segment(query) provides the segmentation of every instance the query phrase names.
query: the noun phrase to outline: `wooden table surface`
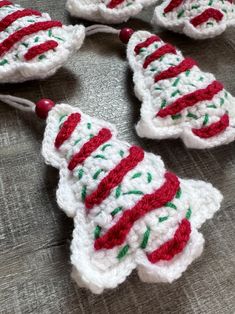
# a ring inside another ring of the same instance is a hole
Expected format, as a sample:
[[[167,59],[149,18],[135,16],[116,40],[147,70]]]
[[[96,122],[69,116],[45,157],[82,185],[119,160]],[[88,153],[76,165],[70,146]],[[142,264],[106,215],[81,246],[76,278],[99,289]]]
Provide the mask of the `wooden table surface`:
[[[235,289],[234,285],[235,247],[234,218],[235,208],[235,143],[214,149],[201,151],[186,149],[180,140],[156,141],[141,139],[137,136],[133,127],[138,120],[140,105],[133,93],[132,75],[125,57],[125,48],[114,35],[101,34],[87,38],[82,48],[67,64],[52,77],[45,80],[1,86],[0,93],[8,93],[35,101],[43,97],[51,98],[57,102],[66,102],[79,107],[86,113],[105,119],[116,124],[121,138],[140,145],[147,150],[161,155],[167,167],[182,177],[203,179],[212,183],[223,193],[224,199],[221,209],[212,220],[206,223],[201,229],[206,241],[203,255],[191,265],[181,278],[172,284],[150,284],[142,283],[135,272],[118,288],[98,296],[77,287],[70,277],[71,266],[69,260],[73,222],[58,208],[55,197],[58,180],[58,171],[45,165],[40,153],[44,124],[32,115],[19,112],[0,103],[0,302],[0,313],[18,314],[35,313],[80,313],[85,314],[128,313],[213,314],[231,314],[235,312]],[[213,72],[231,93],[235,95],[235,33],[233,28],[217,38],[198,42],[176,34],[155,28],[154,31],[172,44],[177,45],[185,55],[194,57],[203,70]],[[38,1],[26,0],[17,0],[19,4],[49,13],[54,18],[59,19],[68,24],[81,22],[68,16],[65,10],[65,0]],[[152,6],[127,23],[136,29],[153,30],[149,22],[154,11]]]

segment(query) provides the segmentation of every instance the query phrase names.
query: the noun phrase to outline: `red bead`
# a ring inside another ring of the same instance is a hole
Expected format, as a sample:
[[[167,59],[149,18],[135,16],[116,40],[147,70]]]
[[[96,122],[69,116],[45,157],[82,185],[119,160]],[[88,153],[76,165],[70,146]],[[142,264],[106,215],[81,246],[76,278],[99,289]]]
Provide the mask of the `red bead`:
[[[129,28],[124,28],[120,30],[119,36],[120,40],[124,43],[127,44],[131,36],[133,35],[134,31],[133,29]]]
[[[52,100],[48,99],[40,99],[36,104],[36,106],[35,111],[38,117],[42,119],[46,119],[49,111],[55,106],[55,104]]]

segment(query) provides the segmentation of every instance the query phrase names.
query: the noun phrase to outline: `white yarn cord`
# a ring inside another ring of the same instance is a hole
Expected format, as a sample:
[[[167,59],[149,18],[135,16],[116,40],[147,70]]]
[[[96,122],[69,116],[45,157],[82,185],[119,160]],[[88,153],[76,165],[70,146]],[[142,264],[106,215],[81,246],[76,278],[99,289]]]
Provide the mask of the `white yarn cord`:
[[[34,112],[35,110],[35,104],[32,102],[26,99],[13,96],[9,95],[4,95],[0,94],[0,101],[1,101],[13,107],[22,111],[29,112]]]
[[[98,33],[104,33],[119,34],[120,30],[116,29],[112,27],[100,24],[96,24],[92,25],[86,28],[86,35],[88,36]]]

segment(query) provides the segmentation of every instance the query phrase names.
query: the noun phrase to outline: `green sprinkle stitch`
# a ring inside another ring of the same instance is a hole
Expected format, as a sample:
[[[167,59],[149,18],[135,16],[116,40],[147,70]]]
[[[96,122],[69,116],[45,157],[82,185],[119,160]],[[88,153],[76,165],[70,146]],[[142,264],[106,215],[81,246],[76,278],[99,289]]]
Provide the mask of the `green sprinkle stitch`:
[[[226,101],[222,98],[220,98],[220,105],[221,107],[224,103]]]
[[[175,120],[180,118],[183,116],[180,114],[176,114],[178,115],[173,115],[171,116],[172,120]]]
[[[168,202],[164,205],[167,207],[168,207],[172,208],[176,210],[177,208],[173,203],[169,202]]]
[[[103,155],[97,154],[99,155],[95,155],[94,158],[95,158],[98,159],[96,158],[107,160],[107,158]]]
[[[2,66],[9,63],[6,59],[2,59],[4,60],[0,61],[0,66]]]
[[[60,122],[68,115],[64,114],[66,115],[62,115],[59,119],[59,123]]]
[[[182,193],[182,192],[181,188],[179,188],[176,194],[176,198],[179,199],[181,197]]]
[[[207,105],[207,108],[211,108],[216,109],[217,107],[213,104],[211,105]]]
[[[123,193],[123,195],[141,195],[145,194],[141,191],[137,190],[133,190],[128,192]]]
[[[198,119],[198,117],[194,114],[190,112],[187,114],[187,117],[195,119]]]
[[[141,241],[140,248],[145,249],[147,245],[149,238],[150,234],[150,230],[151,231],[149,227],[148,226],[143,236],[142,243]]]
[[[22,45],[27,48],[28,48],[29,44],[24,42],[23,41]]]
[[[149,184],[152,180],[152,176],[151,173],[148,172],[147,175],[147,181]]]
[[[124,155],[124,151],[122,150],[120,150],[119,153],[122,158]]]
[[[188,71],[185,71],[185,75],[188,77],[191,71],[190,70],[186,70]]]
[[[79,180],[82,179],[84,172],[84,170],[82,168],[78,170],[78,178]]]
[[[77,145],[81,140],[81,138],[77,139],[74,143],[73,146]]]
[[[168,216],[163,216],[165,217],[159,217],[159,223],[160,223],[168,219]]]
[[[121,185],[119,185],[116,190],[115,193],[115,197],[118,198],[120,197],[121,193]]]
[[[94,238],[96,239],[100,237],[101,229],[102,228],[98,225],[97,225],[94,232]]]
[[[81,198],[82,196],[82,200],[84,203],[86,196],[87,191],[87,187],[85,184],[82,189]]]
[[[184,14],[185,10],[182,10],[178,13],[177,18],[178,18],[182,17]]]
[[[65,40],[63,38],[56,36],[52,35],[52,37],[59,40],[64,42]]]
[[[39,40],[39,36],[37,36],[34,40],[34,41],[36,44]]]
[[[174,81],[173,86],[176,87],[177,86],[180,80],[180,78],[178,78]]]
[[[209,115],[207,114],[206,114],[203,121],[203,125],[206,125],[208,123],[209,119]]]
[[[100,174],[103,170],[104,169],[101,169],[97,170],[93,176],[93,179],[96,180]]]
[[[91,123],[87,123],[87,128],[90,129],[91,129]]]
[[[143,173],[139,172],[135,174],[130,178],[132,179],[139,178],[142,174]]]
[[[48,32],[49,37],[53,36],[52,35],[52,31],[51,28]]]
[[[161,104],[161,108],[164,108],[165,107],[167,103],[166,99],[163,99]]]
[[[128,244],[124,246],[119,252],[117,256],[117,257],[119,260],[123,258],[127,253],[129,249],[129,245]]]
[[[101,149],[101,151],[105,151],[105,149],[112,146],[111,144],[105,144]]]
[[[180,94],[180,92],[181,91],[178,90],[174,91],[171,95],[171,97],[174,97],[178,94]]]
[[[190,219],[192,212],[191,208],[189,208],[186,214],[186,219]]]
[[[111,215],[114,216],[124,208],[121,206],[116,208],[111,212]]]
[[[44,55],[40,55],[39,58],[39,60],[42,60],[46,58],[46,56]]]

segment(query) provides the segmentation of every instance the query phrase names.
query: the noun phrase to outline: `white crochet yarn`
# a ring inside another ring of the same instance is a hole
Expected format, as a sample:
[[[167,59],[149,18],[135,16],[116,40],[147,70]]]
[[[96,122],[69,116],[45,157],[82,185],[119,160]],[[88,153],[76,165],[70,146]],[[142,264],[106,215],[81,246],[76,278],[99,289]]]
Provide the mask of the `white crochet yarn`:
[[[225,31],[227,27],[235,25],[235,7],[232,1],[224,0],[185,0],[179,5],[169,12],[165,13],[164,10],[169,4],[173,0],[167,0],[162,2],[162,4],[156,7],[154,13],[152,21],[154,24],[159,25],[173,31],[183,33],[188,36],[195,39],[202,39],[211,38],[219,35]],[[206,10],[212,8],[218,10],[224,15],[221,21],[217,21],[213,18],[211,18],[207,21],[195,27],[190,21],[195,17],[201,14]]]
[[[80,18],[98,22],[110,24],[119,23],[127,21],[131,17],[137,15],[143,8],[152,4],[158,0],[125,0],[120,2],[115,8],[109,8],[108,6],[111,1],[109,0],[99,1],[101,0],[67,0],[67,4],[66,7],[72,16],[78,17]]]
[[[60,178],[57,199],[59,205],[70,217],[74,217],[75,226],[71,248],[73,269],[72,276],[80,286],[88,288],[95,293],[100,293],[107,288],[114,288],[119,284],[123,282],[133,269],[137,268],[141,280],[151,282],[171,282],[179,277],[191,262],[202,253],[204,239],[197,229],[219,209],[222,198],[220,192],[207,183],[201,181],[187,180],[180,179],[180,189],[170,202],[163,207],[151,211],[135,222],[122,245],[115,246],[111,249],[94,250],[94,243],[95,239],[94,232],[98,226],[101,236],[117,223],[124,213],[138,203],[145,195],[150,194],[159,189],[166,181],[165,176],[166,170],[160,157],[149,153],[144,153],[144,159],[138,163],[136,167],[127,173],[119,186],[112,189],[110,194],[104,199],[100,205],[95,205],[88,213],[84,203],[84,186],[86,196],[95,191],[103,178],[129,154],[130,145],[117,139],[117,132],[114,126],[104,121],[89,117],[77,109],[65,104],[61,104],[54,107],[49,113],[42,149],[42,153],[46,163],[60,169]],[[191,230],[190,238],[184,250],[169,261],[161,260],[154,264],[149,261],[146,254],[155,250],[173,237],[180,223],[186,216],[191,224]],[[111,130],[112,138],[100,146],[81,164],[75,167],[73,171],[68,170],[68,163],[74,154],[80,151],[83,146],[104,127]],[[71,114],[77,112],[81,113],[81,120],[69,138],[57,149],[54,144],[58,133],[65,122]],[[147,227],[151,232],[145,248],[141,248],[140,244]],[[120,252],[126,245],[129,250],[122,258],[117,258]],[[190,210],[191,217],[188,216]]]
[[[85,36],[85,28],[81,25],[74,26],[53,27],[50,29],[44,31],[42,30],[27,36],[24,36],[21,41],[17,41],[11,49],[0,57],[0,83],[19,82],[35,79],[42,79],[52,75],[61,67],[65,64],[69,57],[81,47]],[[38,22],[50,21],[51,19],[49,15],[43,12],[42,16],[37,16],[35,15],[22,17],[17,19],[4,30],[0,32],[0,44],[11,35],[23,28]],[[31,60],[26,60],[24,56],[30,48],[50,40],[56,41],[59,45],[57,47],[37,56]],[[0,21],[14,12],[24,10],[18,4],[0,7]]]
[[[138,31],[133,34],[129,41],[127,49],[127,54],[130,65],[134,73],[135,95],[142,101],[141,114],[141,118],[136,127],[137,132],[139,136],[155,139],[177,138],[180,137],[184,141],[185,145],[191,148],[209,148],[234,141],[235,137],[235,99],[224,89],[217,93],[211,101],[201,101],[193,106],[182,110],[178,116],[168,116],[163,118],[156,115],[163,105],[167,106],[181,97],[200,89],[204,89],[215,80],[213,74],[202,72],[195,64],[189,72],[183,72],[172,78],[159,80],[155,84],[154,77],[173,66],[179,65],[184,59],[179,49],[176,54],[170,53],[166,53],[163,57],[151,62],[149,66],[144,70],[143,65],[146,57],[166,44],[161,40],[154,42],[146,48],[142,48],[140,53],[136,54],[134,50],[137,44],[141,43],[152,36],[153,34],[143,31]],[[201,138],[193,133],[191,129],[199,129],[205,126],[208,126],[220,119],[228,111],[230,122],[226,130],[215,136],[208,138]]]

